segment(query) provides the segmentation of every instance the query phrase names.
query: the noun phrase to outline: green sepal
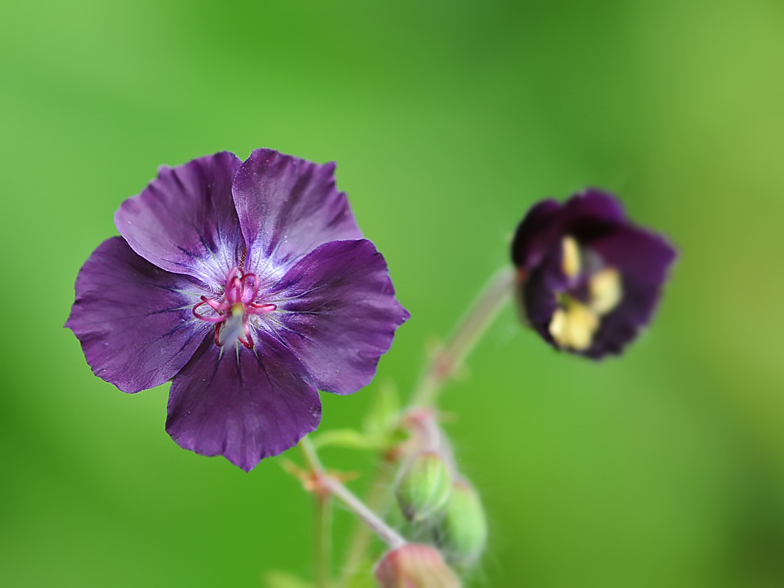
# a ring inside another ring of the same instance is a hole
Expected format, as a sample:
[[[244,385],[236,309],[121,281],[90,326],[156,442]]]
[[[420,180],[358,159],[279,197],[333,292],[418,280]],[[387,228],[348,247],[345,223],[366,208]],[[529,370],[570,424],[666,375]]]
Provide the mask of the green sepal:
[[[413,457],[405,464],[397,482],[395,492],[398,504],[405,517],[411,522],[418,523],[435,520],[444,514],[448,504],[452,490],[452,477],[449,467],[443,457],[437,451],[423,451]]]
[[[371,437],[364,433],[353,429],[348,428],[325,431],[313,436],[312,441],[315,447],[318,449],[328,446],[338,447],[351,449],[370,450],[378,450],[384,448],[383,439],[376,437]]]
[[[450,502],[443,518],[435,529],[435,538],[437,543],[442,549],[448,562],[456,568],[465,570],[474,566],[479,560],[486,546],[488,534],[486,515],[479,495],[475,488],[465,478],[458,478],[453,485]]]

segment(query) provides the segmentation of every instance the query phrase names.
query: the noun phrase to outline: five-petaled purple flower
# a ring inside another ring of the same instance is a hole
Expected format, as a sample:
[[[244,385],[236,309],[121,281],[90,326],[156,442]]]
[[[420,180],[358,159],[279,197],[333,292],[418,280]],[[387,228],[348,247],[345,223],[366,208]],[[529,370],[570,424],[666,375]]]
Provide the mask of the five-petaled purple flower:
[[[613,195],[593,188],[572,197],[562,205],[551,199],[541,201],[532,207],[517,228],[512,245],[512,259],[518,270],[518,300],[525,318],[542,337],[556,348],[598,359],[607,354],[618,354],[651,319],[676,252],[662,236],[634,225],[626,217],[622,206]]]
[[[275,455],[292,446],[320,423],[321,407],[318,390],[341,394],[350,394],[371,382],[380,356],[390,348],[395,331],[410,315],[396,300],[385,261],[372,243],[362,237],[344,193],[336,191],[333,164],[320,165],[262,148],[243,162],[229,151],[203,157],[176,168],[164,167],[142,193],[125,201],[114,216],[120,235],[103,242],[83,265],[76,282],[76,300],[66,326],[75,333],[95,374],[130,394],[171,381],[166,430],[180,446],[203,455],[222,455],[247,472],[263,458]]]

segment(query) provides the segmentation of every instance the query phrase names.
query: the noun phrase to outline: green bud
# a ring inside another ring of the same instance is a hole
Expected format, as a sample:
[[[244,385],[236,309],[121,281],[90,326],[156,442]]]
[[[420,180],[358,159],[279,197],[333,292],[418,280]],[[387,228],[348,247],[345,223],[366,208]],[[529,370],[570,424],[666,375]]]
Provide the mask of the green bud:
[[[436,530],[437,541],[443,549],[448,561],[458,569],[467,569],[473,567],[479,560],[486,545],[488,534],[486,515],[478,493],[472,485],[465,478],[458,478],[454,483],[450,501],[445,516]]]
[[[405,465],[397,482],[396,489],[396,498],[403,514],[410,521],[416,523],[439,518],[443,515],[448,504],[452,488],[452,480],[450,471],[444,459],[435,451],[423,451],[415,456]]]

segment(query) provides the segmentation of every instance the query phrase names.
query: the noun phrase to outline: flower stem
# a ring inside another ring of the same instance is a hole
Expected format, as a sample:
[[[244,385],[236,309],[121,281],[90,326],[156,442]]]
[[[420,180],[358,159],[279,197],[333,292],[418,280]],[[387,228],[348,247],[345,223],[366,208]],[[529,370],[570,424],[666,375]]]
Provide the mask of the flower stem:
[[[316,588],[329,588],[331,583],[331,529],[332,515],[331,510],[332,506],[331,496],[328,494],[322,495],[318,493],[314,494],[315,504],[315,530],[314,561]]]
[[[318,496],[325,491],[339,499],[346,506],[351,510],[374,532],[391,548],[397,548],[407,543],[404,539],[343,485],[338,479],[326,473],[318,457],[315,447],[310,439],[306,436],[301,439],[299,445],[305,460],[314,478],[314,493]]]
[[[322,477],[325,475],[325,471],[316,451],[317,450],[308,436],[303,436],[298,445],[308,468],[314,475]]]
[[[444,343],[434,354],[415,387],[411,402],[412,406],[428,407],[433,405],[441,388],[456,371],[501,310],[511,297],[515,276],[512,267],[504,267],[493,276]]]
[[[400,547],[406,544],[405,539],[389,526],[377,515],[352,493],[339,481],[335,478],[328,476],[325,481],[331,493],[362,519],[369,528],[374,532],[392,549]]]
[[[301,439],[299,447],[313,478],[314,514],[314,571],[316,588],[329,588],[331,583],[331,499],[330,492],[324,484],[326,474],[310,439],[306,436]]]
[[[348,586],[351,579],[361,570],[372,535],[371,529],[362,522],[358,522],[353,532],[343,565],[343,573],[339,585],[344,587]],[[365,502],[368,507],[375,513],[384,512],[391,495],[390,486],[392,482],[394,471],[390,465],[385,461],[378,468]]]

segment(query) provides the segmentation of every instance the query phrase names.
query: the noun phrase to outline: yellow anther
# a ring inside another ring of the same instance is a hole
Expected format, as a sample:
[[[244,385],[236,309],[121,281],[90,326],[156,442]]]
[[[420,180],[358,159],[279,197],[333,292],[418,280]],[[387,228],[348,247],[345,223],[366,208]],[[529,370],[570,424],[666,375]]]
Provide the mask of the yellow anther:
[[[614,310],[622,298],[623,293],[621,280],[619,272],[612,268],[605,268],[590,278],[589,285],[590,300],[589,305],[592,310],[599,315],[604,315]]]
[[[568,236],[563,238],[562,243],[562,269],[565,275],[570,278],[574,278],[579,274],[581,269],[580,252],[578,242],[572,237]]]
[[[562,347],[567,346],[568,341],[566,336],[567,334],[567,315],[564,310],[559,308],[553,314],[549,327],[549,332],[558,345]]]
[[[569,346],[578,351],[582,351],[589,348],[592,342],[593,336],[599,326],[599,319],[592,311],[585,306],[574,301],[569,308],[568,313],[567,331]]]
[[[598,318],[591,309],[576,301],[570,300],[566,309],[557,309],[554,313],[549,326],[549,332],[558,345],[562,347],[582,351],[590,347],[594,335],[599,326],[600,322]]]

